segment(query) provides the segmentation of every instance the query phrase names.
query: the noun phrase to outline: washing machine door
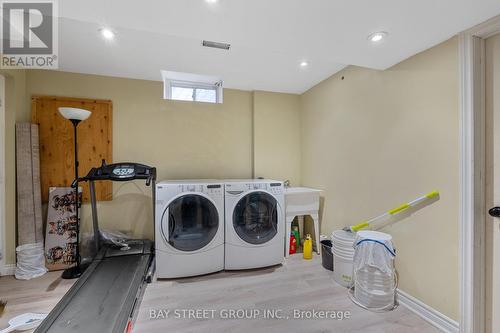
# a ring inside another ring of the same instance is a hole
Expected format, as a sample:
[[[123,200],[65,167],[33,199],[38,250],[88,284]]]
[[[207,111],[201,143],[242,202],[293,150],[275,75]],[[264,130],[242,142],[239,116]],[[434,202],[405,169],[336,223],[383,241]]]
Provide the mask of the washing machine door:
[[[179,196],[168,205],[163,214],[161,226],[162,236],[167,243],[174,248],[181,251],[194,251],[202,249],[210,243],[216,235],[220,224],[218,212],[214,203],[207,197],[203,195],[191,193]]]
[[[259,191],[255,191],[247,194],[240,199],[233,210],[233,226],[235,231],[240,238],[247,243],[257,245],[266,243],[275,237],[278,231],[278,202],[273,196],[265,192]]]

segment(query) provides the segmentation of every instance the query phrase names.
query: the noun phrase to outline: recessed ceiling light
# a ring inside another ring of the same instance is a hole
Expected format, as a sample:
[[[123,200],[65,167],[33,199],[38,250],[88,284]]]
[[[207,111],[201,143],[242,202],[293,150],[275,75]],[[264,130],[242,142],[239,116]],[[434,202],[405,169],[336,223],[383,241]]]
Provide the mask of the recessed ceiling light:
[[[302,68],[306,68],[309,64],[307,61],[303,61],[300,63],[300,67]]]
[[[208,3],[215,3],[219,0],[204,0]]]
[[[368,36],[368,40],[375,43],[382,41],[388,34],[389,33],[385,32],[381,31],[382,32],[377,32],[373,33]]]
[[[100,32],[102,37],[107,40],[113,40],[115,37],[115,32],[108,28],[103,28],[99,29],[99,33]]]

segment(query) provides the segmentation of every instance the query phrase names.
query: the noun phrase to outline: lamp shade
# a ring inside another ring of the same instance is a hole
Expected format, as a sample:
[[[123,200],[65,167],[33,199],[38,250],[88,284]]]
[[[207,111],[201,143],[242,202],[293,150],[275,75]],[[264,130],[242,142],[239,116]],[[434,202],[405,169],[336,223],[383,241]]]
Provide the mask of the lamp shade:
[[[69,107],[61,107],[59,108],[58,109],[59,113],[65,118],[69,120],[77,120],[81,121],[85,120],[90,117],[91,113],[90,111],[82,109]]]

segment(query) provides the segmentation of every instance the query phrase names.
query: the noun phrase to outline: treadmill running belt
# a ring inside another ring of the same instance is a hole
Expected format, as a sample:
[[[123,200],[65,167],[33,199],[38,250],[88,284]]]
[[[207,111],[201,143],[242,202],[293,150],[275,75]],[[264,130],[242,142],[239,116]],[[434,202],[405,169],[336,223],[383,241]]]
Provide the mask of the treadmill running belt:
[[[133,310],[136,298],[141,291],[145,274],[148,268],[151,255],[129,255],[118,257],[105,258],[99,261],[94,261],[81,277],[56,306],[43,323],[37,328],[36,333],[46,332],[55,333],[71,332],[82,333],[122,333],[126,330],[127,321]]]

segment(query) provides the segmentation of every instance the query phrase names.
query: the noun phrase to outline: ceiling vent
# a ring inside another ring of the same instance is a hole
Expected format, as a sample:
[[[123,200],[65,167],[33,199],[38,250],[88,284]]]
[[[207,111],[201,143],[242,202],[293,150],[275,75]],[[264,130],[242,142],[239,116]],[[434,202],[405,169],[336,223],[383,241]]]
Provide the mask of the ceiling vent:
[[[205,47],[217,48],[218,49],[229,50],[231,46],[230,44],[226,43],[217,42],[211,41],[203,40],[202,45]]]

